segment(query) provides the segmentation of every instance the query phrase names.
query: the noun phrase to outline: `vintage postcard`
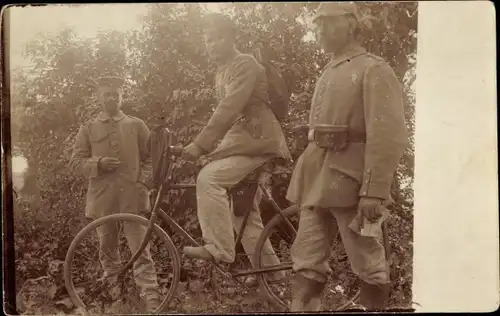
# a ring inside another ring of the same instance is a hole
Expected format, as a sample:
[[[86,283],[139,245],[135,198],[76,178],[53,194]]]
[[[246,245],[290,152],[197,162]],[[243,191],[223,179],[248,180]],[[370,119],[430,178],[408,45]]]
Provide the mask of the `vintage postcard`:
[[[495,10],[492,1],[382,2],[342,2],[142,3],[13,5],[2,8],[2,172],[4,313],[10,314],[107,314],[199,314],[357,312],[484,312],[497,310],[500,296],[496,124]]]

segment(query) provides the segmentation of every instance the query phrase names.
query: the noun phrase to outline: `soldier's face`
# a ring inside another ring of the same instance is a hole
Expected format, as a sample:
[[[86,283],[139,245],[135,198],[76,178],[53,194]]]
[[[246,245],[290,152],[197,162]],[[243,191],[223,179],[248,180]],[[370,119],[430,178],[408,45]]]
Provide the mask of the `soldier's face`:
[[[316,40],[318,44],[325,52],[330,53],[337,51],[342,48],[351,40],[352,34],[352,24],[348,18],[344,16],[337,16],[333,17],[328,17],[318,18],[315,22],[315,28]]]
[[[122,93],[121,89],[114,88],[102,87],[99,91],[99,100],[105,111],[109,113],[115,113],[121,108]]]
[[[204,34],[204,39],[208,55],[210,59],[215,60],[219,60],[223,58],[231,52],[233,48],[233,44],[228,37],[215,30],[207,30]]]

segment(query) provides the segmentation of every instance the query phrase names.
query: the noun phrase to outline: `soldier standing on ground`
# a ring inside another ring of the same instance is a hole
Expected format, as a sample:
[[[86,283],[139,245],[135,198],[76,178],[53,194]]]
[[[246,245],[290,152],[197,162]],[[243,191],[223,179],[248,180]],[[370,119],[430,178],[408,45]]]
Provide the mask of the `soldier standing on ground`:
[[[142,119],[127,115],[121,111],[123,78],[114,77],[102,77],[97,80],[98,90],[98,101],[102,107],[100,114],[90,122],[81,126],[76,137],[73,154],[69,165],[72,170],[89,178],[85,215],[90,218],[95,219],[117,213],[128,213],[137,214],[148,204],[144,186],[138,183],[149,183],[151,168],[150,164],[148,144],[150,131]],[[154,311],[159,305],[158,285],[153,261],[148,246],[144,250],[134,264],[135,280],[145,301],[147,311]],[[97,232],[100,244],[99,256],[105,275],[117,272],[121,267],[120,255],[118,249],[118,234],[117,227],[111,223],[97,227]],[[131,252],[135,253],[141,244],[146,228],[134,223],[124,223],[124,232]]]
[[[382,58],[368,53],[355,40],[359,25],[359,20],[356,5],[352,3],[323,3],[318,7],[314,22],[317,28],[317,40],[326,53],[330,53],[332,57],[318,81],[313,96],[309,122],[309,144],[299,159],[292,176],[287,196],[290,201],[300,206],[301,210],[298,233],[292,248],[293,269],[296,273],[292,290],[292,311],[319,311],[321,307],[321,296],[327,281],[331,242],[339,231],[353,271],[362,280],[360,304],[371,311],[385,309],[390,287],[390,279],[383,246],[377,238],[360,235],[360,229],[350,229],[365,219],[372,222],[380,218],[382,207],[391,201],[390,192],[395,170],[408,142],[403,105],[402,87],[393,70]]]

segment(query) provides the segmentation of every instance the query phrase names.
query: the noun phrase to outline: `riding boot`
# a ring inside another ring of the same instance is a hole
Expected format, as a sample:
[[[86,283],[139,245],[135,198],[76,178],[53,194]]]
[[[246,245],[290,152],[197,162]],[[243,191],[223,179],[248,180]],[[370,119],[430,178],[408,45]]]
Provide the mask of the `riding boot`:
[[[320,282],[307,278],[303,276],[298,272],[294,277],[293,281],[292,290],[292,295],[291,312],[317,312],[321,310],[321,295],[327,283]]]
[[[390,290],[390,284],[371,284],[364,282],[362,282],[360,293],[360,304],[365,307],[369,311],[384,311],[387,307],[387,302],[389,298]]]

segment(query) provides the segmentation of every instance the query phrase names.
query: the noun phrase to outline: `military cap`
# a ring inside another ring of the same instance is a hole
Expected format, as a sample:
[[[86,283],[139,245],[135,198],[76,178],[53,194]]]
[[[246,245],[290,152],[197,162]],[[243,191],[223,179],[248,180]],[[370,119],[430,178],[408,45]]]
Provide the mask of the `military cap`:
[[[119,89],[117,88],[122,88],[125,83],[125,79],[120,77],[114,76],[104,76],[102,77],[96,78],[94,81],[97,87],[105,87],[114,88]]]
[[[322,2],[318,7],[314,16],[313,21],[315,21],[319,18],[324,17],[331,17],[338,16],[351,15],[355,17],[358,22],[360,21],[360,16],[356,4],[353,2]]]

